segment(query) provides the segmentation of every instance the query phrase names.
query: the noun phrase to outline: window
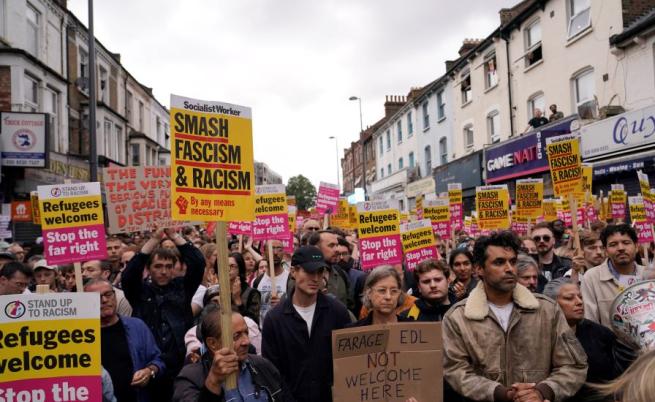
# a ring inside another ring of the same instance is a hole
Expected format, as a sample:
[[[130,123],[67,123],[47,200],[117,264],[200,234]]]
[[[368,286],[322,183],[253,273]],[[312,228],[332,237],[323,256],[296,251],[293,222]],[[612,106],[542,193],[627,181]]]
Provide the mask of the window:
[[[156,118],[156,138],[158,143],[161,144],[162,140],[161,131],[161,121],[158,115]]]
[[[104,139],[104,155],[109,158],[113,159],[112,148],[111,132],[112,130],[112,122],[108,120],[104,120],[104,129],[103,133]]]
[[[383,139],[381,135],[379,138],[379,152],[381,155],[384,151],[383,144]]]
[[[422,105],[423,123],[423,129],[425,130],[429,128],[430,124],[429,120],[428,103],[426,100]]]
[[[470,69],[466,69],[460,74],[461,80],[460,88],[461,92],[461,97],[462,105],[466,104],[472,100],[472,90],[470,73]]]
[[[109,98],[108,77],[108,73],[106,69],[100,66],[99,71],[99,90],[100,94],[99,99],[106,104],[109,104]]]
[[[422,176],[426,177],[430,175],[431,175],[432,170],[431,157],[431,148],[429,145],[424,148],[425,171]]]
[[[38,89],[39,83],[36,79],[29,75],[24,75],[24,111],[31,112],[37,112],[39,109],[39,104]]]
[[[384,170],[382,167],[380,170],[380,178],[384,178]]]
[[[392,165],[389,163],[387,166],[387,175],[391,175],[392,169]]]
[[[415,160],[414,153],[412,152],[410,152],[408,156],[409,162],[409,168],[414,168],[415,166]]]
[[[587,69],[573,77],[573,84],[574,96],[576,107],[586,102],[594,99],[594,88],[595,90],[594,80],[593,69]]]
[[[526,28],[524,32],[525,36],[525,48],[526,52],[525,57],[525,68],[529,67],[542,60],[541,31],[540,22],[541,21],[537,20]]]
[[[386,132],[386,147],[387,151],[390,151],[391,147],[391,132],[389,128]]]
[[[500,141],[500,116],[498,111],[494,110],[487,115],[487,126],[489,137],[489,143],[495,143]]]
[[[47,148],[51,151],[58,151],[58,127],[59,121],[58,117],[59,105],[59,93],[48,87],[46,87],[44,91],[43,102],[43,111],[48,113],[49,124],[48,139],[49,144]]]
[[[484,64],[485,88],[488,89],[494,87],[498,82],[496,66],[496,55],[494,51],[485,57]]]
[[[127,121],[132,124],[133,101],[133,96],[131,92],[127,91],[126,108],[126,113]]]
[[[474,136],[473,127],[472,125],[469,125],[465,126],[463,131],[464,135],[464,142],[466,150],[469,151],[473,149],[474,145]]]
[[[140,145],[138,144],[131,144],[131,162],[132,166],[140,166]]]
[[[38,57],[39,43],[39,30],[40,21],[41,17],[39,12],[34,8],[28,4],[26,8],[26,50]]]
[[[437,93],[437,117],[439,121],[445,118],[445,106],[444,95],[444,91],[442,90]]]
[[[121,126],[116,125],[114,126],[115,132],[115,141],[114,141],[117,145],[116,147],[117,151],[116,160],[120,162],[123,162],[124,154],[124,145],[123,130]]]
[[[539,109],[543,115],[545,108],[545,98],[543,92],[539,92],[535,94],[528,99],[528,115],[529,119],[535,117],[534,112],[535,109]]]
[[[404,161],[402,157],[398,159],[398,169],[400,170],[404,168]]]
[[[78,48],[79,56],[79,69],[78,76],[82,79],[77,82],[78,87],[83,93],[88,93],[88,89],[89,81],[88,83],[89,72],[88,67],[89,69],[89,60],[87,51],[80,47]]]
[[[396,125],[397,127],[397,140],[399,144],[403,142],[402,127],[401,120],[399,120]]]
[[[144,106],[143,102],[139,101],[138,106],[138,115],[139,129],[142,133],[144,130]]]
[[[591,25],[590,10],[591,0],[569,0],[569,9],[570,13],[568,31],[569,38],[573,37],[580,33]]]
[[[408,137],[411,137],[413,133],[413,128],[412,113],[410,110],[407,115],[407,123],[408,133]]]
[[[442,137],[439,142],[440,162],[441,165],[448,163],[447,137]]]

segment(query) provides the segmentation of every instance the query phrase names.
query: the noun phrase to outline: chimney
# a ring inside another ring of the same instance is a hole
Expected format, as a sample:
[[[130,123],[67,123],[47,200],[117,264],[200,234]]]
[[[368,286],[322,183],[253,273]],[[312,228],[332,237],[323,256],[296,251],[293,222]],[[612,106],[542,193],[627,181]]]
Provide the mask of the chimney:
[[[506,8],[502,8],[499,12],[501,26],[505,26],[513,17],[514,16],[511,9]]]
[[[384,109],[385,107],[385,117],[388,117],[396,113],[406,102],[405,96],[390,95],[386,95],[385,98]]]
[[[465,39],[464,40],[458,52],[460,57],[464,56],[466,54],[472,49],[478,45],[481,41],[480,39],[467,39],[469,38]]]
[[[411,101],[417,97],[422,90],[424,88],[420,87],[412,87],[409,92],[407,96],[407,100],[408,102]]]
[[[446,60],[445,63],[446,71],[449,71],[455,64],[457,60]]]

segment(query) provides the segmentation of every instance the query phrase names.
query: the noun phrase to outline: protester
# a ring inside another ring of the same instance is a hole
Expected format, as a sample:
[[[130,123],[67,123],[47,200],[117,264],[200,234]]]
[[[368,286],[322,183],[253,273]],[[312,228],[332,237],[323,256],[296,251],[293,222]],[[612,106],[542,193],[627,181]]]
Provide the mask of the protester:
[[[406,289],[413,289],[407,286],[406,281],[408,277],[401,264],[394,264],[392,266],[397,272],[401,279],[401,290],[402,294],[399,296],[400,304],[396,309],[396,314],[399,315],[403,312],[409,309],[413,306],[417,299],[417,298],[407,293]],[[369,311],[366,305],[363,305],[358,318],[360,319],[364,319],[369,315]],[[413,282],[413,274],[410,277]]]
[[[131,259],[122,276],[122,287],[128,300],[133,308],[134,316],[143,320],[154,334],[157,344],[162,352],[162,357],[167,367],[167,373],[157,390],[155,398],[159,401],[170,400],[172,393],[172,381],[183,365],[185,354],[184,334],[193,324],[193,316],[191,308],[191,300],[202,280],[205,264],[203,256],[197,248],[171,229],[157,229],[151,238],[145,243],[140,252]],[[182,277],[173,277],[173,270],[178,258],[168,250],[156,247],[165,234],[174,241],[187,267],[186,274]],[[143,277],[144,267],[149,272],[150,280],[144,282]]]
[[[559,278],[547,283],[543,294],[557,301],[568,323],[585,351],[588,361],[588,369],[586,383],[604,383],[618,377],[630,364],[635,357],[633,352],[625,348],[617,339],[616,335],[609,329],[591,321],[584,319],[584,306],[579,286],[569,278]],[[593,401],[599,400],[597,391],[585,384],[571,400],[578,402]]]
[[[401,313],[400,317],[416,321],[440,321],[451,306],[456,303],[458,299],[454,292],[449,291],[449,284],[447,279],[449,275],[449,268],[443,261],[434,259],[430,259],[420,262],[413,272],[418,288],[419,296],[411,308]]]
[[[353,248],[352,244],[342,237],[338,237],[338,245],[336,250],[338,258],[338,265],[348,276],[351,285],[350,288],[350,297],[354,302],[353,307],[351,311],[356,318],[359,314],[362,306],[362,298],[364,290],[364,285],[366,278],[366,273],[354,268],[355,261],[352,255]]]
[[[236,312],[232,313],[232,336],[234,344],[231,348],[223,347],[221,339],[220,309],[216,304],[210,303],[203,310],[198,328],[199,337],[207,348],[200,361],[184,367],[175,381],[173,401],[177,402],[232,401],[268,401],[293,402],[293,398],[275,366],[264,358],[248,353],[249,343],[249,331],[243,316]],[[237,374],[237,389],[225,389],[224,380],[231,374]]]
[[[372,270],[367,276],[364,287],[363,302],[369,312],[366,317],[354,323],[347,325],[347,327],[354,327],[378,324],[388,324],[407,320],[404,318],[399,318],[395,311],[402,303],[400,299],[402,293],[402,281],[398,272],[391,265],[383,265]]]
[[[107,259],[110,263],[112,268],[112,274],[110,277],[110,281],[113,281],[115,277],[121,269],[120,264],[120,258],[122,252],[126,246],[121,239],[115,236],[111,236],[106,239],[107,253]]]
[[[530,237],[526,236],[521,236],[521,243],[522,245],[520,251],[525,254],[526,254],[532,258],[538,263],[539,261],[539,255],[536,242]]]
[[[13,261],[5,264],[0,269],[0,295],[16,295],[25,293],[33,274],[32,270],[23,263],[17,261]]]
[[[0,253],[0,269],[7,263],[9,262],[16,261],[16,256],[12,253],[7,251],[3,251],[1,252]],[[41,256],[39,259],[42,258]]]
[[[309,232],[320,231],[321,229],[320,225],[318,221],[313,219],[309,219],[305,220],[302,226],[301,233],[301,237],[303,236]]]
[[[199,248],[204,257],[205,265],[203,279],[192,299],[192,311],[194,316],[197,316],[201,311],[203,307],[202,301],[207,288],[218,283],[217,267],[216,262],[217,260],[216,243],[208,243]]]
[[[516,265],[517,273],[517,282],[522,285],[532,292],[535,293],[541,293],[544,287],[547,282],[544,277],[540,275],[537,262],[532,258],[524,254],[518,254]]]
[[[161,353],[151,332],[141,319],[121,316],[117,311],[116,289],[104,278],[96,278],[90,280],[84,287],[85,292],[99,292],[101,304],[101,358],[102,366],[109,372],[117,400],[121,402],[142,402],[155,401],[151,392],[158,378],[162,377],[166,367],[161,357]]]
[[[287,289],[287,284],[289,277],[289,271],[285,269],[282,260],[284,249],[280,240],[269,240],[272,244],[274,271],[275,295],[273,292],[273,283],[269,275],[268,269],[256,279],[252,286],[260,293],[260,317],[258,322],[263,323],[265,317],[269,310],[276,306],[285,294]]]
[[[230,254],[228,259],[230,280],[232,287],[232,302],[234,307],[236,307],[241,315],[248,317],[259,323],[261,302],[261,294],[247,284],[245,261],[240,253],[236,252]]]
[[[61,285],[64,291],[69,292],[76,292],[76,283],[75,268],[73,264],[66,264],[59,266],[59,270]]]
[[[611,305],[617,295],[625,288],[641,280],[643,276],[644,267],[636,264],[635,259],[637,247],[637,235],[634,229],[627,224],[608,225],[599,236],[607,254],[607,260],[600,265],[590,269],[585,273],[580,285],[584,302],[585,318],[612,329],[610,311]]]
[[[304,246],[293,252],[291,274],[295,280],[294,289],[285,299],[271,310],[264,320],[263,331],[262,352],[264,357],[271,361],[280,372],[284,381],[288,385],[295,400],[299,402],[332,402],[331,391],[333,375],[332,368],[331,331],[342,328],[351,321],[346,307],[334,299],[319,292],[320,281],[324,270],[329,268],[319,248],[311,246]]]
[[[595,386],[596,390],[597,389],[610,400],[618,402],[652,402],[655,391],[655,350],[651,350],[644,353],[618,378],[608,384]]]
[[[338,246],[338,235],[331,231],[323,230],[313,232],[308,239],[308,245],[318,247],[322,253],[325,260],[328,265],[327,272],[329,273],[328,286],[328,292],[336,297],[340,301],[350,310],[354,310],[354,300],[351,296],[350,286],[350,282],[346,273],[339,267],[337,250]]]
[[[11,243],[7,249],[7,251],[13,253],[16,258],[17,262],[24,262],[25,256],[26,255],[25,251],[21,245],[20,243],[14,242],[15,243]]]
[[[114,277],[112,283],[116,288],[121,288],[121,283],[122,273],[131,259],[136,255],[140,248],[134,245],[130,245],[124,249],[124,250],[121,254],[119,266],[119,271]]]
[[[580,241],[582,249],[582,254],[576,255],[572,258],[572,269],[566,272],[564,276],[571,277],[573,271],[575,271],[582,275],[590,269],[603,263],[606,257],[605,250],[599,235],[591,231],[585,230],[580,233]]]
[[[517,282],[516,262],[521,240],[512,232],[504,231],[478,238],[474,248],[474,263],[481,281],[466,300],[458,303],[447,312],[443,322],[444,358],[444,376],[453,389],[463,397],[480,401],[510,401],[514,400],[561,401],[575,394],[584,382],[587,370],[586,357],[579,343],[571,331],[558,305],[553,301],[538,294],[534,294]]]
[[[549,122],[548,119],[544,117],[542,112],[541,109],[535,108],[533,110],[533,117],[529,120],[528,125],[524,131],[524,132],[528,132],[529,130],[533,130],[546,124]]]
[[[567,258],[558,256],[554,253],[554,249],[556,241],[553,230],[547,222],[542,222],[535,225],[532,231],[532,240],[536,243],[539,256],[539,262],[542,274],[549,280],[563,276],[565,272],[571,268],[571,260]]]
[[[37,285],[47,285],[50,291],[59,293],[60,289],[57,282],[57,272],[56,274],[57,267],[52,265],[48,264],[45,259],[41,259],[36,261],[33,268],[34,280],[34,291]]]
[[[246,277],[248,285],[252,287],[254,281],[259,275],[257,268],[258,262],[262,260],[262,256],[253,248],[253,241],[251,237],[246,237],[244,244],[244,248],[242,253],[246,266]]]
[[[552,122],[563,118],[564,116],[562,112],[557,110],[557,105],[555,104],[551,104],[549,108],[551,112],[550,116],[549,117],[549,122]]]
[[[478,281],[473,275],[473,271],[472,254],[466,249],[458,248],[451,252],[449,258],[449,262],[450,270],[445,271],[449,273],[446,277],[450,276],[450,272],[451,269],[455,275],[455,279],[452,283],[451,288],[458,300],[461,300],[467,297],[476,286]]]
[[[87,280],[94,279],[104,279],[108,281],[111,275],[111,266],[108,261],[90,260],[81,263],[82,277]],[[114,290],[117,303],[117,311],[120,316],[132,316],[132,309],[122,290],[114,287]],[[74,278],[74,272],[73,274],[73,280]]]

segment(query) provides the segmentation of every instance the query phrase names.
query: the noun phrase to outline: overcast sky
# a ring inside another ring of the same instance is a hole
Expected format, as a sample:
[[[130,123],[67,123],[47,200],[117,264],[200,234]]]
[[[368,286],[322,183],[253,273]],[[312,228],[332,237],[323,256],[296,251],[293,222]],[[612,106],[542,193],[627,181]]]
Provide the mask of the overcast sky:
[[[352,95],[361,97],[364,126],[370,125],[383,117],[384,95],[406,95],[411,87],[425,85],[445,73],[444,60],[455,59],[463,38],[484,38],[499,25],[498,10],[503,7],[510,7],[520,0],[408,0],[404,1],[376,0],[308,0],[95,0],[95,36],[111,51],[121,54],[122,65],[143,84],[152,88],[158,100],[168,107],[171,93],[206,100],[222,101],[249,106],[253,109],[254,152],[256,160],[264,162],[286,179],[302,173],[318,186],[319,181],[337,182],[335,142],[327,137],[337,136],[340,159],[345,147],[359,136],[359,111],[357,102],[347,100]],[[87,23],[87,0],[68,0],[69,7],[82,22]]]

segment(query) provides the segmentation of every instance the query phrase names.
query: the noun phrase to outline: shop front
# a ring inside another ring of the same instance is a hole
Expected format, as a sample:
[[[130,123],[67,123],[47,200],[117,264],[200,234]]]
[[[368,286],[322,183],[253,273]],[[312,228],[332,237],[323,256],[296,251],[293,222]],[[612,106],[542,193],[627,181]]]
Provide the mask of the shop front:
[[[462,187],[463,202],[463,206],[465,214],[470,213],[471,210],[475,209],[475,193],[476,187],[483,185],[482,176],[482,151],[478,151],[471,154],[448,163],[437,167],[433,169],[433,174],[435,185],[435,190],[437,194],[448,191],[448,184],[453,183],[461,183]]]

